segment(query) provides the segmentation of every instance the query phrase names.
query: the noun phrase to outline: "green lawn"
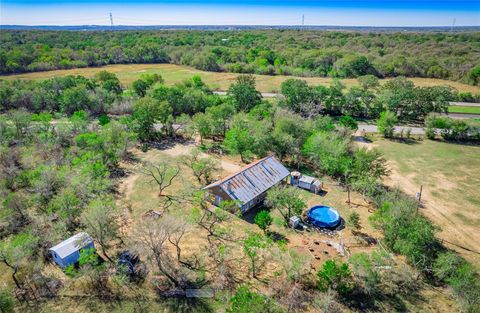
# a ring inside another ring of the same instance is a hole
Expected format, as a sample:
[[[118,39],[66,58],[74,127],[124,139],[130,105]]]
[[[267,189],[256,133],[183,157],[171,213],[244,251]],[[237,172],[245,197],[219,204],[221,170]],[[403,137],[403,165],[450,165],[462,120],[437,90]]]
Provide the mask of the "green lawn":
[[[458,113],[475,114],[480,114],[480,107],[461,106],[449,106],[449,112],[452,113]]]

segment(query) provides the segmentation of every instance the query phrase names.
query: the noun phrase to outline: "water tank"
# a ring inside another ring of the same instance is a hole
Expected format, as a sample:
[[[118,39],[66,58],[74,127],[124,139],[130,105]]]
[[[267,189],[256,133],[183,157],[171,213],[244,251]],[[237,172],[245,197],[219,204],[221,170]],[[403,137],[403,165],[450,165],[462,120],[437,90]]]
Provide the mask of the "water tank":
[[[291,186],[298,186],[301,176],[302,176],[300,172],[296,171],[292,171],[294,172],[291,172],[291,178],[290,182]]]

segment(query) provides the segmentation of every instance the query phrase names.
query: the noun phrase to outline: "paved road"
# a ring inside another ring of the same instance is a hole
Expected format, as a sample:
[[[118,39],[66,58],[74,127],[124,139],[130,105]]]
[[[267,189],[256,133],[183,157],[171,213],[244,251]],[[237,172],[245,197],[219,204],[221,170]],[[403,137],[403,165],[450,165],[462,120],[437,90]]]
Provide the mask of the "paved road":
[[[395,133],[399,133],[403,130],[405,133],[408,128],[412,129],[411,130],[411,134],[414,135],[423,135],[425,134],[425,130],[421,127],[417,127],[399,126],[395,126]],[[358,128],[358,129],[361,133],[362,130],[366,132],[367,133],[378,133],[378,129],[376,125],[366,124],[359,123]]]
[[[403,129],[404,133],[409,127],[411,130],[411,134],[414,135],[421,135],[425,134],[425,132],[423,128],[419,127],[397,126],[395,126],[395,132],[398,133]],[[358,131],[364,131],[367,133],[378,133],[378,129],[376,125],[360,123],[358,125]],[[173,124],[173,128],[176,130],[180,130],[186,127],[184,126],[186,125],[177,124]],[[161,123],[157,123],[153,125],[155,126],[154,127],[157,131],[161,130],[163,125]]]
[[[475,107],[480,107],[480,103],[461,102],[450,102],[449,104],[452,106],[458,106]]]
[[[261,93],[263,98],[271,98],[280,97],[283,95],[279,93]],[[212,93],[219,95],[227,95],[227,92],[225,91],[215,91]]]
[[[458,113],[448,113],[447,115],[452,118],[459,119],[465,119],[480,118],[480,114],[476,114]]]
[[[450,102],[448,103],[452,106],[459,106],[476,107],[480,107],[480,103],[460,102]],[[271,98],[278,97],[282,97],[282,94],[280,93],[261,93],[264,98]],[[215,94],[221,95],[225,95],[228,93],[225,91],[214,91]]]

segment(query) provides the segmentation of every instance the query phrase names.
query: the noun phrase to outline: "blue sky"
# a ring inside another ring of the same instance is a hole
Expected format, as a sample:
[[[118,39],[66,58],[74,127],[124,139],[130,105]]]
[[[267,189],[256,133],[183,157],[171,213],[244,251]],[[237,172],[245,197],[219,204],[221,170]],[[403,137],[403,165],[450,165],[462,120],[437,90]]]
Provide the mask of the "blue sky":
[[[480,26],[480,0],[435,0],[406,0],[402,1],[376,0],[300,0],[296,1],[278,0],[247,1],[229,0],[141,0],[137,1],[87,0],[0,0],[0,24],[40,25],[73,25],[88,24],[105,25],[109,24],[108,13],[112,12],[115,24],[130,25],[200,25],[204,24],[217,25],[223,24],[252,25],[301,25],[301,16],[305,13],[305,25],[377,26],[450,26],[455,18],[455,25],[469,25]]]

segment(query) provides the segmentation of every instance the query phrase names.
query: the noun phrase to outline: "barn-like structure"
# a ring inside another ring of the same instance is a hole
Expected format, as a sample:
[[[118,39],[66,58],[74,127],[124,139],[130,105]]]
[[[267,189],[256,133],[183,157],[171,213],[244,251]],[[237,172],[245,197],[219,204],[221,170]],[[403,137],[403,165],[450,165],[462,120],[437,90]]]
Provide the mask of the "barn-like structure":
[[[284,167],[281,163],[272,156],[268,156],[250,164],[239,171],[221,180],[215,182],[203,188],[214,195],[214,204],[218,206],[223,201],[232,200],[237,202],[243,214],[264,200],[268,190],[282,181],[290,174],[288,169]]]

